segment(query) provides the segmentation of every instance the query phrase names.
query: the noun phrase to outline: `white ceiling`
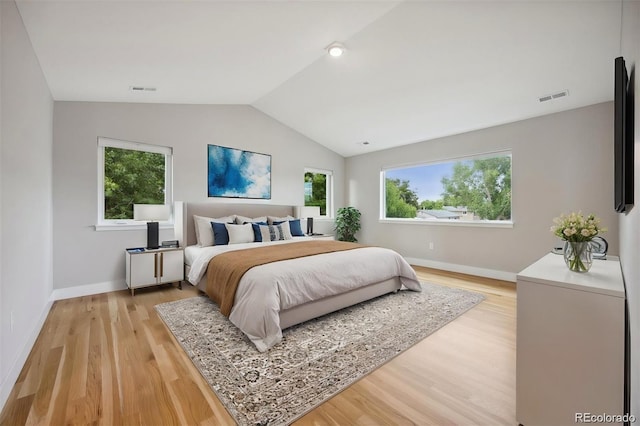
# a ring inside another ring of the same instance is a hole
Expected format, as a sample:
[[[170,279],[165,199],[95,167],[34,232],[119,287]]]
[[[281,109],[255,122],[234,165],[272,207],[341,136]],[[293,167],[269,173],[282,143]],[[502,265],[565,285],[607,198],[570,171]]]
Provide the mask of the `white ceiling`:
[[[367,1],[121,1],[17,0],[19,10],[55,100],[215,104],[249,104],[345,157],[612,100],[613,94],[613,59],[620,54],[620,0],[604,1]],[[323,49],[337,39],[349,49],[341,58],[329,57]],[[538,97],[568,89],[570,96],[540,104]],[[133,93],[130,86],[153,86],[157,92]]]

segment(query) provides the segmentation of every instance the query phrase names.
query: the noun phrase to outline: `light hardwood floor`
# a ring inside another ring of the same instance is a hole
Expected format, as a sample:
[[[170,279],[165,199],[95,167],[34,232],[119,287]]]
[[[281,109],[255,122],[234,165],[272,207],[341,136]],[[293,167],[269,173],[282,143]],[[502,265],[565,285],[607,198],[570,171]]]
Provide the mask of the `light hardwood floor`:
[[[189,424],[225,425],[235,423],[154,311],[155,304],[196,295],[196,291],[186,284],[183,291],[170,287],[139,290],[134,297],[124,291],[59,301],[54,304],[28,359],[0,416],[0,425],[44,424],[49,425],[78,424],[131,425]],[[420,280],[481,292],[487,297],[483,302],[297,421],[296,425],[356,425],[401,424],[516,425],[515,409],[516,291],[512,283],[416,267]]]

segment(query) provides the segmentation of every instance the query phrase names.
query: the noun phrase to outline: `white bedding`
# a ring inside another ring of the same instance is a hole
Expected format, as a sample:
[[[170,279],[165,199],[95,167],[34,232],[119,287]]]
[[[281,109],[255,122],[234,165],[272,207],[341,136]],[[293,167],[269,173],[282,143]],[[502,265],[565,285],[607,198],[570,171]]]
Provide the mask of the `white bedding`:
[[[195,260],[199,255],[202,249],[202,247],[195,245],[191,246],[188,246],[184,248],[184,261],[186,265],[191,266]]]
[[[336,252],[276,262],[254,267],[245,273],[238,286],[233,307],[229,319],[251,339],[259,351],[265,351],[282,340],[282,334],[279,319],[279,312],[301,304],[317,300],[398,276],[404,287],[416,291],[422,291],[414,269],[395,251],[378,247],[365,247],[358,249]],[[308,238],[297,238],[293,240],[204,247],[192,263],[188,279],[192,284],[197,284],[203,277],[210,259],[220,253],[270,244],[280,244],[308,240]]]

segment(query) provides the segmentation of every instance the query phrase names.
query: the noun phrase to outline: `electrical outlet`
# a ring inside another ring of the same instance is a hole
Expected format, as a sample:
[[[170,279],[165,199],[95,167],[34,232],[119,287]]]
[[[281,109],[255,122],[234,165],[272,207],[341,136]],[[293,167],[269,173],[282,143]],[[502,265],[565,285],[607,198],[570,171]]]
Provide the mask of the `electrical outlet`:
[[[13,332],[14,328],[14,313],[15,312],[11,311],[10,316],[10,331]]]
[[[434,244],[433,242],[429,242],[429,248],[430,250],[434,250]]]

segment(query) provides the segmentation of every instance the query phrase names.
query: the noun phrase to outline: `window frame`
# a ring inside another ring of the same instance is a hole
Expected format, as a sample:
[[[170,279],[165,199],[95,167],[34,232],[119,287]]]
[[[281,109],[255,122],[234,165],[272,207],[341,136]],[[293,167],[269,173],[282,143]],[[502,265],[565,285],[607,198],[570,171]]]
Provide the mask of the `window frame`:
[[[329,170],[310,167],[305,167],[303,174],[303,183],[304,181],[304,175],[307,173],[320,174],[324,174],[326,177],[326,214],[320,216],[315,220],[319,220],[334,219],[334,200],[333,171]],[[303,200],[303,207],[305,204],[305,200]],[[304,192],[304,186],[303,189]],[[304,199],[304,193],[303,196]]]
[[[511,149],[507,149],[496,151],[473,154],[466,156],[452,157],[426,162],[419,162],[397,165],[391,165],[383,166],[380,171],[380,184],[379,223],[408,224],[426,226],[449,226],[472,227],[505,228],[513,228],[514,222],[513,195],[513,153]],[[511,185],[512,190],[511,205],[511,218],[508,220],[490,220],[484,219],[468,221],[464,221],[455,219],[430,219],[408,218],[386,218],[386,171],[393,170],[420,167],[460,161],[466,161],[499,157],[508,156],[511,160]]]
[[[173,206],[173,190],[172,186],[173,176],[173,148],[169,147],[115,139],[104,137],[98,137],[97,141],[98,153],[97,157],[98,173],[98,189],[97,193],[98,201],[97,221],[95,227],[95,231],[110,230],[123,230],[146,229],[146,224],[132,219],[104,219],[105,199],[104,186],[105,170],[104,166],[105,154],[105,148],[116,148],[162,154],[165,156],[165,196],[164,203]],[[161,228],[172,228],[174,220],[173,210],[171,207],[171,216],[169,220],[160,222],[159,224]]]

